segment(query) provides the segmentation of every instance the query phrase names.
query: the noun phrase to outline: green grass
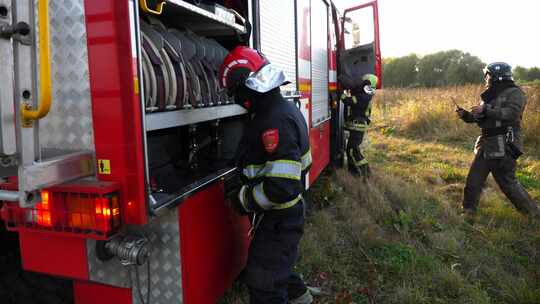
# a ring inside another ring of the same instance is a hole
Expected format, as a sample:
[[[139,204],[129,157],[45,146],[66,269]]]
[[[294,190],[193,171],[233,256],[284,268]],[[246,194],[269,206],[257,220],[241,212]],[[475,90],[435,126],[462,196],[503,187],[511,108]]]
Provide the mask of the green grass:
[[[317,303],[442,303],[469,303],[473,304],[494,303],[540,303],[540,222],[518,213],[499,190],[493,179],[489,178],[480,203],[480,210],[474,225],[467,224],[459,215],[463,189],[469,165],[473,158],[472,142],[477,131],[471,126],[464,126],[446,113],[447,106],[434,107],[427,111],[425,105],[442,98],[438,96],[460,91],[456,89],[430,91],[404,90],[386,92],[380,95],[373,130],[369,133],[366,154],[371,163],[374,176],[366,183],[353,177],[343,170],[327,171],[311,189],[315,203],[315,210],[308,218],[300,250],[302,255],[297,268],[309,284],[322,288],[324,294],[316,299]],[[517,174],[519,180],[536,200],[540,200],[540,164],[537,140],[526,134],[528,155],[520,159]],[[248,303],[245,288],[238,286],[225,298],[224,303]],[[535,122],[537,117],[528,113],[526,121]],[[424,107],[411,105],[421,100]],[[468,88],[471,95],[480,90]],[[446,115],[442,122],[437,119]],[[539,101],[537,92],[534,100]]]
[[[317,184],[315,191],[323,191],[332,204],[323,206],[310,219],[302,245],[302,259],[299,266],[310,282],[327,290],[329,295],[318,299],[320,303],[336,303],[336,298],[345,291],[352,295],[352,303],[369,303],[368,297],[357,290],[370,289],[374,303],[540,303],[540,225],[532,219],[523,216],[512,209],[491,178],[481,202],[480,214],[474,227],[466,223],[458,215],[462,192],[472,152],[460,145],[453,147],[447,143],[422,142],[381,132],[373,132],[367,154],[374,157],[375,177],[365,184],[342,171],[331,173]],[[538,161],[529,158],[527,167],[521,166],[518,177],[528,189],[538,189],[539,183],[536,173],[527,170],[538,165]],[[328,279],[322,282],[316,278],[320,272],[327,273]]]

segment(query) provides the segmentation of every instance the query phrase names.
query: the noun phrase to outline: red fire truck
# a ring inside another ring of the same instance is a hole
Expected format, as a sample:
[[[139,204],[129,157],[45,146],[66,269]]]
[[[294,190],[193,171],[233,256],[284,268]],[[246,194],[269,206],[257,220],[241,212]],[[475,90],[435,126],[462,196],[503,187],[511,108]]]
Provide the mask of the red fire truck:
[[[299,105],[309,126],[313,163],[306,186],[312,184],[326,167],[343,156],[342,120],[344,111],[338,100],[338,75],[344,66],[361,73],[375,73],[381,77],[377,1],[372,1],[346,10],[342,15],[330,0],[235,0],[231,1],[133,0],[0,0],[0,194],[3,234],[18,233],[18,249],[2,245],[2,250],[19,250],[24,270],[72,280],[75,303],[216,303],[239,274],[244,264],[249,243],[247,219],[234,214],[224,203],[223,183],[236,169],[231,166],[247,112],[231,100],[220,86],[217,77],[219,66],[229,50],[242,43],[258,49],[275,65],[284,70],[291,83],[282,89],[284,96]],[[358,13],[362,17],[359,24],[353,17]]]

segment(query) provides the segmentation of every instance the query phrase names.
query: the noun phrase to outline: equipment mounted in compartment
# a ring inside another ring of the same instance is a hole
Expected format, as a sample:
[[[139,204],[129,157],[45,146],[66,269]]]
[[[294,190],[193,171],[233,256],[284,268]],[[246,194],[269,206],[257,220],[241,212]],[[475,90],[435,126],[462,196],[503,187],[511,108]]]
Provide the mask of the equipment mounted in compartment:
[[[218,71],[224,59],[229,53],[227,49],[243,43],[250,27],[241,15],[217,4],[196,6],[184,1],[167,1],[161,10],[161,14],[150,12],[140,15],[140,42],[143,95],[147,160],[149,207],[153,211],[178,204],[187,197],[234,171],[233,159],[238,139],[241,135],[241,115],[248,113],[241,106],[235,105],[218,80]],[[238,18],[244,25],[235,24]]]

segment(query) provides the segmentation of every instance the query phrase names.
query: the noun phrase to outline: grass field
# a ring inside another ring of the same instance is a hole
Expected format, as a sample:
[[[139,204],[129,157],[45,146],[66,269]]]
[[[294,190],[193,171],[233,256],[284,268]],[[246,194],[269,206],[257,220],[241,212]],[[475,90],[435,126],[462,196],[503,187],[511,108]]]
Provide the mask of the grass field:
[[[309,218],[301,248],[301,258],[297,269],[311,285],[322,287],[323,295],[317,298],[317,303],[513,303],[527,304],[540,303],[540,222],[521,215],[507,202],[491,178],[484,192],[477,221],[473,226],[465,222],[458,214],[465,179],[472,156],[473,141],[478,130],[457,120],[453,111],[452,98],[466,107],[477,100],[482,87],[462,87],[445,89],[383,90],[376,96],[375,119],[366,144],[367,155],[375,174],[366,184],[341,170],[326,172],[312,190],[316,207]],[[525,140],[527,155],[520,160],[518,177],[536,200],[540,200],[540,136],[536,133],[540,126],[540,87],[528,87],[529,103],[525,119]],[[247,303],[247,298],[242,288],[238,288],[227,297],[226,303]]]

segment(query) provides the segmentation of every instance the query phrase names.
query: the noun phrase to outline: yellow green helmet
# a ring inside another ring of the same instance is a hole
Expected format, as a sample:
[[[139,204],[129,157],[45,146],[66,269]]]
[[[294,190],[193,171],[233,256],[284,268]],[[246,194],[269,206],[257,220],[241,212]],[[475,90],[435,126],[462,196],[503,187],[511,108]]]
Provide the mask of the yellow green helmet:
[[[372,74],[365,74],[362,78],[363,81],[368,81],[370,82],[370,86],[372,89],[376,89],[378,82],[378,77],[376,75]]]

